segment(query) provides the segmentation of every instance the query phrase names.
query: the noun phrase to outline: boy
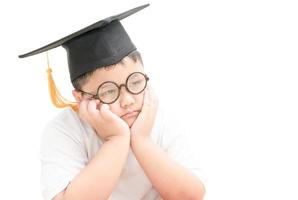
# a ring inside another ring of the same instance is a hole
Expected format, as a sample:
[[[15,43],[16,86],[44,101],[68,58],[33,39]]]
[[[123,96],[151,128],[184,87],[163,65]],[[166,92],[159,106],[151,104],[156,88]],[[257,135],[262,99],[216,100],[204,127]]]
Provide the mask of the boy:
[[[70,106],[48,124],[44,131],[41,148],[42,180],[43,197],[48,200],[98,200],[102,199],[121,200],[148,200],[161,198],[166,199],[202,199],[204,194],[204,186],[196,174],[196,167],[182,150],[187,146],[182,146],[181,142],[183,138],[180,132],[169,126],[168,118],[163,115],[158,108],[157,98],[148,84],[149,79],[144,70],[141,57],[121,24],[120,20],[148,6],[144,5],[115,16],[100,21],[62,39],[20,57],[26,57],[43,52],[61,45],[67,50],[70,75],[74,88],[73,94],[78,104],[65,103],[61,100],[50,75],[49,80],[53,103],[59,107]]]

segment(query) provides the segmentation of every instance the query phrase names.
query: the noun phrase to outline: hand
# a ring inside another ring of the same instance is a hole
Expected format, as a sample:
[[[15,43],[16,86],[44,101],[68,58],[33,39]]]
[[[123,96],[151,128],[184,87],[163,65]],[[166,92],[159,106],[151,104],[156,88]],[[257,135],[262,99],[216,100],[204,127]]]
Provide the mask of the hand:
[[[158,106],[158,101],[157,97],[150,86],[147,86],[146,90],[145,91],[142,109],[137,118],[134,122],[130,129],[131,133],[131,137],[137,137],[150,138],[150,134],[154,124],[157,110]]]
[[[130,135],[130,131],[129,127],[126,122],[119,117],[117,115],[110,111],[110,109],[109,105],[105,104],[101,104],[99,100],[84,100],[80,102],[79,107],[79,115],[82,120],[90,125],[95,129],[97,134],[102,140],[107,141],[110,139],[115,136],[128,136]]]

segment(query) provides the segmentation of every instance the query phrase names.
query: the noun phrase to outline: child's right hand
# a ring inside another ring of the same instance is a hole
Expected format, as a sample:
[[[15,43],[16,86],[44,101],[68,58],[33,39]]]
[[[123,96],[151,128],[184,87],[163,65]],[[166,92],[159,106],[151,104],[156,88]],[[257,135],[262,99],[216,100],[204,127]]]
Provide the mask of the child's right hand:
[[[79,109],[79,115],[82,120],[90,125],[96,130],[97,134],[102,140],[107,141],[112,138],[116,136],[126,136],[130,137],[130,131],[129,127],[126,122],[119,117],[117,115],[110,111],[109,105],[105,104],[101,104],[99,100],[83,100],[80,102]]]

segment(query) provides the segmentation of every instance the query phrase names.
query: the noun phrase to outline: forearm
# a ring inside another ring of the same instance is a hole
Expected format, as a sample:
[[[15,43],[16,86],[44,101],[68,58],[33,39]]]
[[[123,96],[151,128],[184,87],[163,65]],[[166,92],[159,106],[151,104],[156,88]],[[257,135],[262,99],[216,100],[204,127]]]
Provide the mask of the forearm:
[[[200,180],[192,174],[186,169],[173,160],[157,145],[148,139],[143,139],[142,137],[131,140],[132,149],[138,161],[144,170],[147,176],[150,180],[155,189],[159,192],[163,199],[187,199],[198,200],[203,199],[204,193],[204,187]]]
[[[91,161],[74,179],[68,186],[63,195],[63,200],[89,200],[108,199],[114,188],[121,173],[123,167],[126,161],[130,144],[129,143],[129,136],[118,136],[120,137],[115,137],[104,143],[95,156]]]

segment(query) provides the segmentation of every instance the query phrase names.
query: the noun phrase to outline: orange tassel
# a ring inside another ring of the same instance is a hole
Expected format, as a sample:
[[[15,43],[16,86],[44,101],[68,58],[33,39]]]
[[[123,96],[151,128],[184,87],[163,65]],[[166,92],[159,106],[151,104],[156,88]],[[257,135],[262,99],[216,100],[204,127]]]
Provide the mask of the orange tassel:
[[[52,75],[52,70],[49,65],[48,54],[47,55],[48,67],[47,71],[48,77],[48,83],[50,96],[53,104],[58,108],[64,108],[69,106],[70,107],[76,112],[78,111],[78,105],[76,102],[72,102],[63,97],[57,88]]]

